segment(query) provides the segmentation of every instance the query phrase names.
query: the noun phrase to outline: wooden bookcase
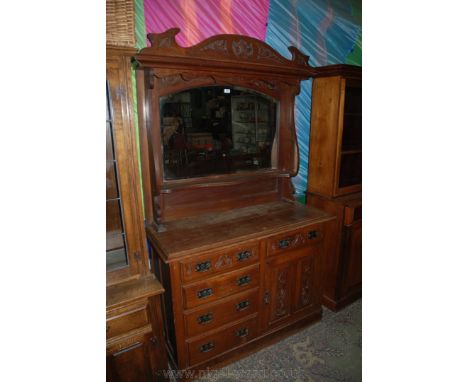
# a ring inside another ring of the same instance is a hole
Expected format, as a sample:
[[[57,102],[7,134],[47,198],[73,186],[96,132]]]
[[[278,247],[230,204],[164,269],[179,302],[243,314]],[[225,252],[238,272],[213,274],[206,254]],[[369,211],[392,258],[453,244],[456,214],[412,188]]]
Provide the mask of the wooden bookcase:
[[[333,65],[315,69],[319,72],[314,76],[312,95],[312,108],[307,196],[307,205],[323,209],[337,217],[325,247],[325,256],[323,304],[335,311],[361,296],[361,271],[362,253],[361,246],[362,202],[361,190],[362,176],[362,131],[361,122],[362,105],[361,68],[347,65]]]

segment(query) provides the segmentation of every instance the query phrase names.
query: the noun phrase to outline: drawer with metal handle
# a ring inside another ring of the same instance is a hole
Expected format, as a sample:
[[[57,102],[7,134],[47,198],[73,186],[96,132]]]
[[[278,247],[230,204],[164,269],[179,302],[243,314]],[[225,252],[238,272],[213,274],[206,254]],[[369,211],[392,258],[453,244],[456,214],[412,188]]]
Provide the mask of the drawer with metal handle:
[[[274,236],[269,238],[267,241],[267,254],[272,255],[279,254],[291,250],[300,248],[317,243],[323,238],[322,224],[316,224],[314,225],[303,229],[292,231],[288,233]]]
[[[254,317],[230,327],[206,336],[192,340],[188,340],[189,358],[190,366],[193,366],[216,356],[251,340],[257,336],[257,318]]]
[[[254,243],[230,248],[226,250],[220,251],[198,256],[190,259],[181,261],[181,276],[184,282],[189,282],[204,279],[213,275],[222,273],[257,263],[258,263],[259,259],[258,243]]]
[[[205,306],[196,309],[184,314],[185,329],[187,337],[192,337],[206,332],[235,321],[252,314],[258,312],[259,288],[254,289],[228,297]]]
[[[184,300],[186,309],[190,309],[240,292],[257,287],[259,284],[259,265],[254,265],[249,267],[212,277],[204,281],[199,282],[184,286],[183,287]]]

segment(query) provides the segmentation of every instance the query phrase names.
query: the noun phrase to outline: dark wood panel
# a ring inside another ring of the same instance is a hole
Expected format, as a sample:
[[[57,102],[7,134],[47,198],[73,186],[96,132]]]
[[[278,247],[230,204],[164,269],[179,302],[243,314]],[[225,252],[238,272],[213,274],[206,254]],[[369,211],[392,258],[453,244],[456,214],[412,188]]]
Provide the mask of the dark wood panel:
[[[159,198],[163,199],[162,203],[166,206],[164,213],[164,217],[161,221],[166,222],[191,216],[195,216],[208,212],[229,210],[253,204],[258,204],[275,201],[280,199],[278,187],[278,183],[276,179],[270,179],[262,180],[260,179],[255,182],[247,182],[234,185],[226,185],[202,187],[188,190],[173,190],[169,193],[160,195]]]

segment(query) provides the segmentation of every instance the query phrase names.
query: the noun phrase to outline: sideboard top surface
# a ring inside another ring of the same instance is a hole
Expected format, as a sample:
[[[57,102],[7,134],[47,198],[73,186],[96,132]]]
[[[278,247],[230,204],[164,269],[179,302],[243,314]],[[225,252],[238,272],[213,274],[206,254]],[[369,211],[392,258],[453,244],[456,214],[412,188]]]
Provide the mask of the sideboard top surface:
[[[222,213],[205,214],[195,217],[169,222],[158,232],[155,226],[147,227],[147,233],[149,238],[160,253],[163,259],[169,262],[195,253],[225,246],[252,239],[256,239],[290,229],[300,228],[310,224],[322,222],[334,219],[333,216],[323,211],[294,202],[284,200],[280,201],[241,208]]]
[[[150,275],[150,276],[132,280],[106,287],[106,305],[107,309],[112,309],[132,302],[136,300],[152,296],[153,295],[158,295],[163,293],[164,289],[158,280],[154,276]]]

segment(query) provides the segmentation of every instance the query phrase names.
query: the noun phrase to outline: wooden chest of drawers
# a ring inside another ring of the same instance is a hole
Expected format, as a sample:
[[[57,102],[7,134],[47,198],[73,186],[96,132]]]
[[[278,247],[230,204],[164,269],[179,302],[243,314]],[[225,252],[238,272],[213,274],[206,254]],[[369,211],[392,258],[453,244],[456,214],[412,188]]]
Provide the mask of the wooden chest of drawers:
[[[279,336],[320,319],[321,315],[321,290],[320,277],[322,244],[326,225],[334,219],[327,213],[290,202],[283,201],[257,206],[248,207],[219,215],[207,215],[168,223],[158,232],[154,226],[148,228],[147,233],[151,249],[153,269],[166,290],[164,300],[165,322],[165,335],[170,357],[175,368],[200,370],[218,364],[228,362],[242,355],[255,350]]]

